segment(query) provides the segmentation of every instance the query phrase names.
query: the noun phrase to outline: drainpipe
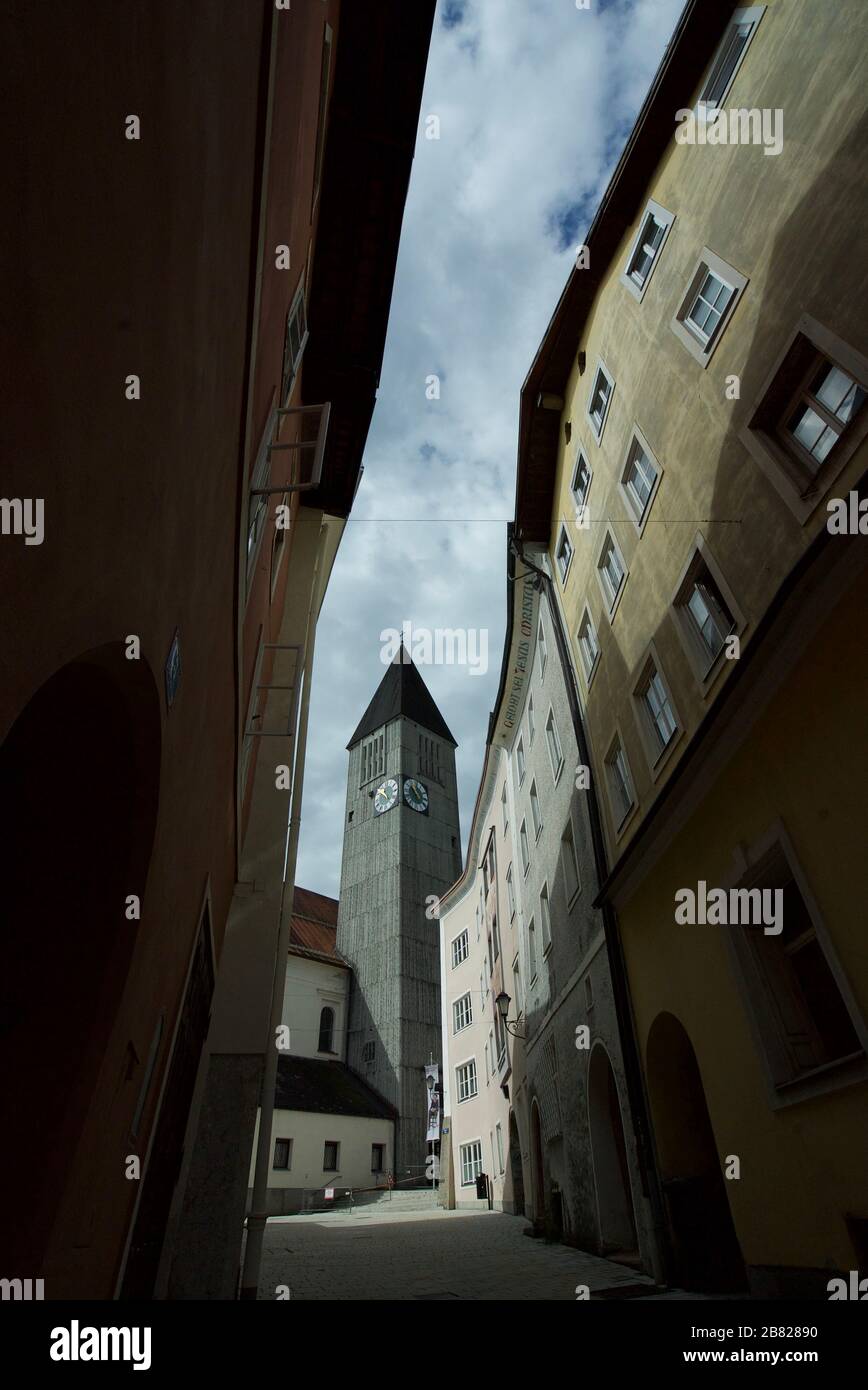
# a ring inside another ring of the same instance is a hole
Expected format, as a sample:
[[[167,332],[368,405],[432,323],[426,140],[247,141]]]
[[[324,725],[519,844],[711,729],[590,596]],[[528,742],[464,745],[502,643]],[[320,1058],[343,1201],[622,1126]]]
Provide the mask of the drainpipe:
[[[286,962],[290,938],[299,835],[316,624],[313,613],[324,540],[322,532],[311,584],[311,596],[306,625],[302,699],[297,731],[292,794],[276,947],[269,1026],[260,1101],[260,1119],[251,1210],[247,1220],[247,1240],[241,1282],[240,1299],[256,1300],[265,1228],[267,1221],[267,1197],[271,1155],[271,1142],[279,1055],[275,1042],[275,1034],[282,1021]]]
[[[643,1187],[649,1198],[666,1276],[671,1278],[673,1270],[672,1255],[667,1235],[668,1228],[651,1135],[650,1121],[642,1074],[626,969],[614,905],[606,898],[601,904],[605,939],[617,1021],[621,1042],[626,1085]],[[591,761],[569,648],[551,577],[525,557],[520,542],[512,540],[515,553],[527,569],[539,576],[544,586],[565,681],[575,735],[582,764],[590,768]],[[608,874],[605,844],[596,794],[592,786],[589,790],[588,808],[598,885],[604,883]]]

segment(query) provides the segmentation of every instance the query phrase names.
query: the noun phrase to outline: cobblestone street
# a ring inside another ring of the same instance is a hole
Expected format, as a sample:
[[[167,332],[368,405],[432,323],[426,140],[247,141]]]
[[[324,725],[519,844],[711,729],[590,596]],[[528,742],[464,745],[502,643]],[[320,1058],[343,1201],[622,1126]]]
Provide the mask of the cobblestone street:
[[[289,1285],[291,1299],[316,1300],[576,1300],[576,1285],[587,1284],[592,1297],[636,1295],[635,1286],[645,1284],[653,1297],[655,1286],[650,1278],[622,1265],[560,1245],[525,1237],[526,1220],[496,1212],[433,1211],[389,1213],[360,1210],[354,1213],[297,1216],[270,1220],[266,1231],[259,1299],[274,1299],[277,1285]],[[663,1297],[685,1296],[667,1292]]]

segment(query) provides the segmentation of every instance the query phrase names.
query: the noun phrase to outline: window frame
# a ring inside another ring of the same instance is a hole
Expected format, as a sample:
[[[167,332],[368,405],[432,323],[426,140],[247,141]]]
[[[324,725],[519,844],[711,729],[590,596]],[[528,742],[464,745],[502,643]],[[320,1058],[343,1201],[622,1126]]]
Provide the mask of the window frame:
[[[465,927],[451,939],[450,945],[451,963],[451,967],[453,970],[457,968],[469,958],[469,929]],[[456,947],[463,940],[464,948],[464,953],[456,958]]]
[[[720,672],[727,666],[726,639],[733,635],[741,637],[746,628],[747,622],[703,534],[697,531],[676,585],[671,602],[674,624],[692,671],[703,695],[707,695]],[[686,602],[687,590],[695,587],[694,573],[700,565],[706,570],[719,592],[733,620],[733,625],[726,635],[718,653],[711,661],[707,660],[707,650],[696,626],[696,621]]]
[[[477,1177],[483,1173],[483,1148],[481,1136],[459,1145],[459,1158],[460,1188],[475,1188]],[[478,1150],[478,1160],[475,1153],[469,1164],[465,1164],[465,1153],[469,1150]],[[465,1171],[469,1171],[475,1167],[476,1171],[471,1171],[470,1177],[465,1178]],[[478,1162],[478,1167],[474,1166]]]
[[[543,948],[543,960],[547,957],[552,947],[551,916],[551,905],[548,884],[545,880],[540,888],[538,896]]]
[[[303,271],[286,314],[284,342],[281,370],[280,404],[285,407],[289,404],[309,338],[306,297],[305,275]],[[303,328],[299,336],[299,348],[290,361],[288,355],[291,348],[290,325],[298,318],[299,308],[302,312]]]
[[[745,424],[739,431],[739,439],[801,524],[805,523],[829,492],[868,434],[868,401],[864,403],[818,471],[811,473],[785,445],[776,429],[770,427],[771,421],[784,413],[779,407],[779,400],[786,395],[788,364],[792,355],[803,349],[801,342],[847,374],[868,392],[868,358],[812,316],[803,313],[792,327],[771,369],[749,407]]]
[[[325,1173],[338,1173],[340,1169],[340,1151],[341,1145],[340,1141],[326,1140],[324,1142],[322,1171]],[[335,1162],[333,1167],[326,1166],[326,1152],[329,1147],[333,1147],[335,1151]]]
[[[565,762],[563,750],[558,731],[556,718],[553,705],[550,703],[545,724],[546,745],[547,747],[554,785],[557,786],[562,775]],[[552,741],[555,744],[559,760],[556,767],[552,750]]]
[[[479,1078],[475,1055],[457,1063],[454,1068],[456,1081],[456,1106],[478,1097],[479,1093]],[[461,1072],[472,1068],[472,1075],[468,1070],[468,1079],[472,1081],[473,1089],[467,1088],[466,1094],[461,1094],[462,1089]]]
[[[547,663],[547,645],[542,615],[540,614],[537,631],[538,665],[540,682],[543,680]],[[570,549],[574,551],[572,544]],[[570,565],[572,562],[572,557],[571,555]],[[569,572],[569,565],[567,572]]]
[[[586,601],[582,610],[575,638],[580,660],[580,664],[586,687],[589,690],[600,663],[601,653],[599,634],[593,619],[589,605]],[[590,669],[587,663],[585,649],[582,638],[583,630],[587,627],[593,635],[594,641],[595,653]]]
[[[703,247],[678,308],[670,323],[670,328],[694,360],[705,369],[713,356],[742,298],[749,279],[707,247]],[[710,336],[703,338],[703,331],[695,325],[691,327],[689,315],[709,274],[713,275],[732,291],[724,311]]]
[[[601,591],[609,621],[612,621],[619,606],[629,578],[629,569],[612,526],[607,526],[597,556],[595,567],[598,583]],[[610,596],[603,577],[604,571],[601,562],[610,542],[622,568],[622,577],[618,588],[614,595]]]
[[[655,647],[652,643],[638,667],[639,673],[632,685],[632,702],[637,724],[652,778],[656,780],[684,733],[684,728],[671,693],[671,686],[665,675]],[[666,743],[660,746],[660,732],[647,699],[647,693],[655,676],[659,682],[674,727]]]
[[[728,97],[743,62],[754,39],[760,22],[766,9],[764,5],[737,8],[731,16],[723,35],[703,76],[695,108],[695,113],[699,119],[706,121],[713,120],[722,108]],[[732,31],[740,24],[749,22],[753,25],[740,55],[717,101],[712,105],[704,95],[708,89],[731,41]]]
[[[630,243],[626,259],[619,279],[638,302],[642,301],[658,264],[676,216],[654,200],[650,198],[646,203],[638,223],[636,232]],[[651,216],[662,228],[662,235],[642,283],[635,280],[631,267],[638,256],[640,240]]]
[[[598,357],[591,380],[591,385],[586,406],[586,416],[589,427],[597,444],[600,444],[610,412],[615,386],[615,380],[604,363],[602,357]],[[598,428],[592,409],[593,402],[597,391],[598,378],[604,376],[609,388],[601,420]]]
[[[640,538],[644,532],[659,489],[663,474],[663,468],[639,426],[634,421],[619,478],[619,489],[629,515]],[[633,492],[627,477],[635,460],[637,451],[643,454],[652,468],[655,476],[645,503],[641,507],[638,494]]]
[[[535,843],[538,842],[543,829],[543,822],[540,802],[538,790],[536,786],[536,779],[533,777],[529,790],[529,800],[531,812],[531,818],[535,839]]]
[[[516,769],[518,776],[518,786],[521,787],[525,779],[527,769],[523,739],[523,734],[519,734],[516,744],[515,752],[516,758]]]
[[[569,577],[575,552],[575,548],[570,538],[566,523],[562,522],[560,528],[555,549],[555,567],[561,587],[565,588]],[[567,550],[566,566],[562,567],[561,551],[565,546]],[[542,679],[546,663],[543,660],[540,673]],[[543,645],[541,651],[541,657],[546,645],[543,638]]]
[[[468,990],[452,1001],[452,1021],[453,1025],[452,1032],[453,1036],[471,1026],[473,1022],[472,990]],[[464,1020],[459,1026],[458,1022],[459,1012],[459,1006],[466,1003],[466,1008],[460,1011]]]
[[[584,449],[580,445],[576,451],[576,457],[570,487],[570,492],[573,503],[577,510],[587,505],[588,498],[593,478],[593,471]],[[582,464],[585,468],[588,476],[587,484],[583,496],[577,491],[576,484]]]
[[[388,1170],[386,1168],[387,1158],[387,1144],[384,1142],[372,1142],[371,1147],[371,1170],[372,1174],[381,1174]],[[380,1150],[382,1157],[382,1163],[380,1167],[376,1166],[374,1160],[375,1150]]]
[[[582,893],[582,887],[575,833],[571,816],[569,814],[561,838],[561,854],[565,896],[568,912]],[[567,873],[564,866],[568,859],[571,864],[576,884],[575,888],[570,893]]]
[[[639,803],[621,728],[617,725],[604,758],[605,781],[611,821],[616,841],[621,838],[636,813]],[[613,772],[617,751],[621,754],[625,771],[624,784],[631,797],[630,806],[619,816],[613,793]]]
[[[519,841],[520,855],[522,862],[523,877],[527,877],[530,867],[530,846],[527,832],[526,817],[522,819],[519,830]]]
[[[292,1157],[293,1141],[291,1137],[283,1136],[275,1136],[272,1157],[272,1171],[285,1172],[291,1171],[292,1163]],[[286,1162],[281,1164],[277,1164],[277,1147],[284,1144],[287,1145]]]

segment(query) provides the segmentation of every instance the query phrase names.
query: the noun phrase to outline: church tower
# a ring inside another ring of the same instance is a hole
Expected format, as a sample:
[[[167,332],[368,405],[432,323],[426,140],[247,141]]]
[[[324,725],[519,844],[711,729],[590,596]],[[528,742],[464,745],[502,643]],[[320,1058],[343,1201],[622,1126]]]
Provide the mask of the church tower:
[[[405,1181],[408,1167],[423,1177],[426,1154],[427,1101],[424,1066],[441,1060],[439,923],[430,906],[460,875],[461,865],[454,740],[408,653],[402,648],[395,657],[348,744],[349,766],[337,936],[337,947],[354,971],[347,1042],[347,1063],[399,1111],[396,1129],[396,1179]]]

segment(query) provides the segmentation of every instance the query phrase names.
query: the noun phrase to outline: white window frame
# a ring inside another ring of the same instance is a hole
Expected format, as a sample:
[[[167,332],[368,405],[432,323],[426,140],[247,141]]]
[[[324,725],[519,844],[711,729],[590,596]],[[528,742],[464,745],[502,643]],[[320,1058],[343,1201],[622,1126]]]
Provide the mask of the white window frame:
[[[580,895],[582,890],[581,877],[574,829],[570,815],[564,828],[561,839],[562,865],[571,864],[576,887],[570,891],[569,877],[564,866],[564,888],[568,911]]]
[[[305,283],[305,275],[302,273],[286,316],[283,358],[281,370],[281,404],[285,407],[290,400],[309,337],[307,322]],[[290,361],[289,354],[291,340],[290,326],[300,318],[304,327],[298,335],[299,343],[298,350]]]
[[[564,757],[557,727],[557,722],[552,704],[550,704],[545,725],[546,741],[554,784],[558,785],[564,766]],[[555,752],[557,756],[557,763],[555,759]]]
[[[699,118],[706,121],[714,119],[727,99],[737,75],[756,34],[757,28],[765,10],[765,4],[748,7],[741,7],[733,12],[725,32],[703,77],[696,106],[696,113]],[[710,102],[706,96],[718,69],[732,41],[736,27],[747,22],[752,26],[740,55],[730,74],[725,86],[715,102]]]
[[[516,766],[518,786],[521,787],[525,778],[526,772],[526,763],[523,740],[523,736],[520,735],[516,744]]]
[[[547,660],[547,648],[544,625],[541,615],[538,624],[537,640],[538,650],[538,665],[540,681],[543,681]]]
[[[476,1179],[483,1171],[483,1155],[482,1142],[481,1137],[469,1141],[459,1146],[460,1187],[464,1188],[471,1187],[475,1189]],[[464,1155],[469,1155],[468,1159]],[[468,1172],[470,1176],[465,1176]]]
[[[602,540],[595,567],[599,586],[603,597],[606,611],[610,621],[613,619],[626,587],[629,574],[628,568],[614,532],[611,527],[607,527]],[[604,569],[602,562],[610,544],[617,557],[623,573],[618,589],[614,594],[610,593],[608,571]]]
[[[663,473],[663,469],[640,428],[634,423],[619,480],[619,488],[629,515],[635,526],[639,537],[643,534],[659,488]],[[648,495],[644,503],[628,478],[639,451],[645,457],[653,472],[654,476]]]
[[[574,547],[569,535],[566,523],[561,523],[555,553],[555,566],[561,587],[565,588],[570,572],[574,555]],[[566,556],[565,566],[561,555],[565,550]],[[544,669],[544,661],[541,661],[541,679]]]
[[[636,233],[631,242],[620,278],[621,282],[630,292],[638,302],[642,301],[660,258],[670,231],[675,219],[675,214],[671,213],[654,200],[649,198],[639,220]],[[645,275],[641,281],[637,280],[631,268],[640,251],[640,242],[651,217],[663,228],[661,238],[655,250]]]
[[[669,324],[673,332],[695,361],[706,367],[711,359],[741,299],[749,278],[724,261],[707,247],[703,247],[686,292],[676,313]],[[710,336],[706,336],[703,331],[688,318],[694,306],[708,274],[712,274],[732,291],[724,311]]]
[[[527,835],[526,818],[522,820],[519,831],[519,839],[520,855],[522,863],[523,875],[525,878],[529,872],[530,864],[530,857],[529,840]]]
[[[538,978],[539,967],[537,959],[535,930],[535,920],[532,916],[528,924],[528,953],[530,972],[529,988],[532,988]]]
[[[588,497],[593,479],[593,471],[584,449],[580,446],[577,450],[571,485],[571,495],[575,506],[577,510],[587,505]],[[578,489],[577,484],[580,472],[583,465],[587,473],[587,484],[583,493]]]
[[[591,385],[586,408],[586,413],[589,426],[597,443],[601,442],[603,433],[609,416],[615,387],[615,379],[604,364],[603,359],[598,357],[591,380]],[[608,394],[599,426],[592,412],[593,401],[597,393],[597,384],[600,376],[604,377],[609,387]]]
[[[671,755],[684,730],[667,681],[656,650],[652,645],[640,666],[640,673],[633,686],[633,707],[650,770],[655,779]],[[662,735],[655,719],[648,693],[655,681],[659,690],[673,728],[666,742],[661,744]]]
[[[589,690],[600,661],[601,652],[600,648],[599,635],[587,602],[583,608],[578,628],[576,634],[576,642],[586,686]],[[593,636],[594,655],[590,665],[583,635],[586,630]]]
[[[528,701],[527,713],[528,731],[528,746],[532,746],[535,730],[534,710],[533,701],[533,697],[531,692]]]
[[[695,618],[686,602],[695,584],[695,573],[701,566],[707,570],[733,620],[726,636],[741,635],[746,629],[746,620],[704,536],[699,532],[695,537],[686,562],[679,577],[671,603],[676,630],[703,695],[707,694],[720,671],[728,665],[725,638],[717,655],[710,659],[708,648],[697,627]]]
[[[781,351],[750,407],[746,425],[738,432],[740,440],[802,525],[826,496],[838,477],[868,434],[868,407],[864,404],[838,444],[818,471],[812,474],[785,445],[777,431],[767,429],[763,422],[769,396],[775,391],[781,373],[800,338],[868,390],[868,358],[810,315],[802,315],[791,330]]]
[[[539,907],[544,959],[552,947],[551,923],[551,907],[547,882],[544,882],[540,888],[539,897]]]
[[[452,969],[455,969],[468,959],[469,953],[469,933],[466,927],[451,940],[451,951]],[[463,945],[463,955],[462,952],[462,943]]]
[[[462,1031],[473,1024],[472,991],[467,991],[452,1002],[453,1035]],[[464,1020],[459,1023],[459,1019]]]
[[[636,811],[638,804],[633,778],[620,729],[617,727],[604,760],[605,778],[611,817],[616,840],[622,835]],[[620,780],[624,781],[625,789],[631,798],[630,804],[625,811],[615,800],[615,776],[616,756],[619,751],[623,762],[623,769]]]
[[[510,863],[506,875],[506,879],[508,907],[511,922],[514,918],[517,910],[513,878],[512,863]]]
[[[457,1105],[479,1096],[477,1067],[475,1057],[470,1057],[464,1061],[456,1064],[455,1068]],[[466,1073],[463,1079],[461,1073]]]
[[[532,822],[536,843],[538,841],[543,828],[543,822],[539,797],[535,779],[533,779],[530,786],[529,795]]]
[[[505,836],[509,823],[508,792],[506,781],[504,782],[501,797],[502,821],[502,832]]]

